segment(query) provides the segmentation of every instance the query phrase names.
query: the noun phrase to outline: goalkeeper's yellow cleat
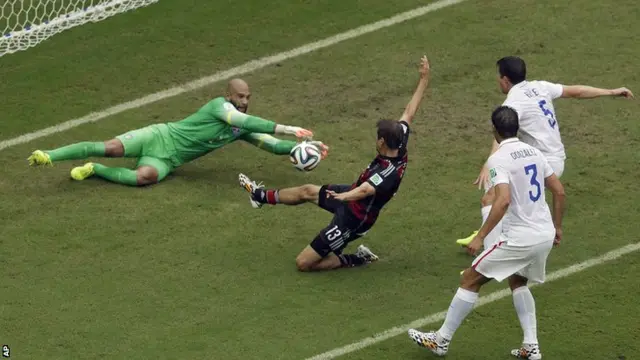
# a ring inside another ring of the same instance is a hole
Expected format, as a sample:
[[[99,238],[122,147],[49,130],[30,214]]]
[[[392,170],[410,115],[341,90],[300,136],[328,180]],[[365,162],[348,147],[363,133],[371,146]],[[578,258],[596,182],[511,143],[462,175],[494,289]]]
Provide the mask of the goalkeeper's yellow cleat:
[[[32,155],[28,157],[28,161],[30,166],[45,165],[52,165],[52,163],[49,155],[41,150],[37,150],[32,153]]]
[[[83,180],[91,176],[95,173],[93,163],[86,163],[85,165],[78,167],[73,168],[70,173],[72,179],[80,181]]]
[[[478,230],[476,230],[469,236],[468,237],[456,240],[456,243],[464,247],[468,246],[476,235],[478,234]]]

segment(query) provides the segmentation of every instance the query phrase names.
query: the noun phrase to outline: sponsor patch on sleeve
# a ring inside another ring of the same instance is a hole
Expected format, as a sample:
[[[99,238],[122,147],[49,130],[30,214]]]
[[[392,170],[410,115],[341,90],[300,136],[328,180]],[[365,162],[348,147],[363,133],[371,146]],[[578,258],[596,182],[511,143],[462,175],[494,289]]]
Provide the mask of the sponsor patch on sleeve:
[[[370,181],[375,185],[377,186],[381,184],[383,180],[381,176],[378,174],[376,174],[370,178],[369,181]]]

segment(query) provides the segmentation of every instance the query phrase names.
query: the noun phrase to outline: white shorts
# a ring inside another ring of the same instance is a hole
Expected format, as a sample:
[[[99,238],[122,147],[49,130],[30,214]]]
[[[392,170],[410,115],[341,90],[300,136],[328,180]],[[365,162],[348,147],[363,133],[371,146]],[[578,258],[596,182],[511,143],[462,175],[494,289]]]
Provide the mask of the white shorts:
[[[553,170],[556,176],[559,178],[561,177],[564,171],[565,163],[564,165],[564,160],[558,160],[551,158],[547,158],[547,160],[549,164]]]
[[[518,247],[509,245],[508,240],[503,240],[485,249],[472,263],[472,268],[487,278],[494,279],[500,282],[514,274],[527,278],[530,282],[539,283],[543,283],[545,279],[547,258],[553,246],[553,240],[548,241],[535,245],[527,247]]]

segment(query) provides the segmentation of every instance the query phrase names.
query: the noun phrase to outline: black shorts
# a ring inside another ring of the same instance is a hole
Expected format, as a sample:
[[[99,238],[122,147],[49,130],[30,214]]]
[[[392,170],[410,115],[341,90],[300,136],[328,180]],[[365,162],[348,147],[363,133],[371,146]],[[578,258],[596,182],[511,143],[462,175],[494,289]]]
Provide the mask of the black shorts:
[[[341,254],[343,249],[351,242],[361,237],[368,230],[369,226],[363,223],[362,220],[356,218],[351,212],[346,203],[332,198],[328,197],[326,191],[329,190],[339,193],[350,191],[351,185],[325,185],[320,188],[318,205],[322,208],[334,214],[334,216],[329,225],[322,229],[310,245],[320,256],[325,257],[332,252],[337,255]]]

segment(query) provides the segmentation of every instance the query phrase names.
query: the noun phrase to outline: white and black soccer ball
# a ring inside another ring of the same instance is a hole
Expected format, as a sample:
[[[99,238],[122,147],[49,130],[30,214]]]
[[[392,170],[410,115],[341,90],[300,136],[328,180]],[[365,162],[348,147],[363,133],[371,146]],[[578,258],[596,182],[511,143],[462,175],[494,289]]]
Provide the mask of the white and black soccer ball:
[[[317,167],[321,160],[321,153],[320,149],[316,146],[310,143],[306,142],[301,142],[293,147],[290,153],[290,160],[293,165],[297,169],[301,171],[310,171]]]

